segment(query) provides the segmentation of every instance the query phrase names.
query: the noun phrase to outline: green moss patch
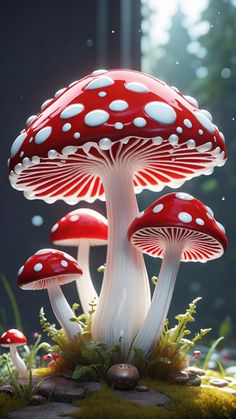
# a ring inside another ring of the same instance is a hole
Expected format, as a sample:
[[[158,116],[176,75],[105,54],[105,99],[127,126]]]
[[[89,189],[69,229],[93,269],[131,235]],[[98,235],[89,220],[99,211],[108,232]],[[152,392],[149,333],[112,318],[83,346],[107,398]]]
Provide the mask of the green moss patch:
[[[11,396],[6,394],[0,393],[0,417],[10,412],[17,410],[19,410],[25,407],[27,403],[26,402],[22,400]]]

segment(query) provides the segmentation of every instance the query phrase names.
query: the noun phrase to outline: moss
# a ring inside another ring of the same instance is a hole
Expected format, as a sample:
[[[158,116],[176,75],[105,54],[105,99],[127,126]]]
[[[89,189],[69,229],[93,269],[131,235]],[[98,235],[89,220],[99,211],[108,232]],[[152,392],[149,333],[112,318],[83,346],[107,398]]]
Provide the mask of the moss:
[[[27,403],[26,402],[22,400],[11,396],[6,394],[0,393],[0,417],[10,412],[17,410],[19,410],[25,407]]]
[[[171,397],[172,402],[165,406],[156,406],[152,405],[147,407],[129,402],[121,401],[108,387],[104,386],[100,392],[91,394],[85,399],[77,402],[77,406],[80,406],[80,411],[69,415],[72,417],[82,419],[144,419],[190,419],[209,419],[207,418],[217,419],[230,418],[236,411],[236,398],[232,396],[219,391],[218,389],[210,389],[198,388],[167,384],[160,381],[142,380],[139,384],[147,385],[152,388],[156,389]]]

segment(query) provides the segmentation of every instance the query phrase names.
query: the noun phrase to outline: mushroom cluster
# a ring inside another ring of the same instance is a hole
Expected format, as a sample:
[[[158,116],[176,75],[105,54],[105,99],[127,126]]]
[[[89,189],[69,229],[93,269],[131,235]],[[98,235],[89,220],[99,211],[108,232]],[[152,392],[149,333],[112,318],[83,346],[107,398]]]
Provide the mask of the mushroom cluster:
[[[27,126],[14,141],[9,162],[10,182],[14,188],[23,191],[27,199],[41,199],[50,204],[60,199],[71,205],[83,201],[92,202],[99,198],[106,201],[107,221],[109,229],[106,267],[97,306],[92,325],[93,339],[103,341],[110,347],[121,342],[121,359],[126,358],[132,342],[142,329],[152,306],[149,283],[142,253],[139,251],[141,241],[132,236],[131,243],[128,239],[127,230],[139,212],[135,194],[147,189],[156,192],[160,191],[166,186],[173,188],[180,187],[185,181],[202,174],[210,175],[216,166],[222,166],[226,160],[226,150],[224,137],[212,120],[212,116],[208,111],[198,108],[198,102],[193,98],[182,94],[176,89],[154,77],[132,70],[118,69],[114,70],[97,70],[86,77],[56,92],[55,97],[44,102],[39,114],[30,116],[26,122]],[[52,228],[52,241],[57,244],[69,244],[79,245],[79,256],[85,274],[78,289],[84,311],[87,312],[90,299],[97,296],[88,271],[88,256],[90,239],[93,244],[96,239],[88,234],[84,237],[83,226],[79,225],[80,232],[77,238],[70,233],[60,236],[63,219]],[[76,212],[67,216],[70,222],[83,215]],[[180,248],[173,256],[177,260],[182,254]],[[199,254],[199,248],[191,256],[194,261]],[[185,223],[186,211],[182,211],[183,219],[178,222]],[[152,250],[160,255],[164,252],[160,249]],[[101,240],[104,245],[106,239],[106,233]],[[143,249],[151,249],[151,244]],[[39,283],[44,284],[42,277]]]

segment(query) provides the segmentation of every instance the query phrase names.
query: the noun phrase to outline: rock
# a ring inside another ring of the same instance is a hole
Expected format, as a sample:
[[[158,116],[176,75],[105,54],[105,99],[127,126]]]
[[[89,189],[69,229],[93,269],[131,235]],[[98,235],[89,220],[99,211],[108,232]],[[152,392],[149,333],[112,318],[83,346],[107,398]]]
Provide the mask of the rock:
[[[188,367],[186,370],[186,372],[190,375],[204,376],[205,375],[205,371],[203,369],[196,367],[190,366],[192,367]]]
[[[211,379],[208,382],[209,384],[214,386],[217,387],[221,387],[219,388],[227,386],[229,383],[229,382],[223,379],[215,378]]]
[[[207,388],[216,390],[230,394],[233,396],[236,396],[236,390],[232,388],[228,387],[227,388],[225,387],[223,388],[217,387],[210,385],[203,385],[202,383],[202,387],[205,388]]]
[[[186,371],[182,371],[176,374],[172,374],[171,376],[171,379],[177,384],[184,384],[188,382],[189,380],[189,375]]]
[[[41,405],[45,403],[47,401],[46,398],[38,394],[36,394],[32,396],[29,403],[31,405]]]
[[[110,367],[107,372],[106,377],[109,384],[114,388],[122,390],[127,390],[133,388],[139,379],[139,374],[137,368],[130,364],[123,364],[119,363],[121,364],[115,364]]]
[[[186,384],[189,386],[199,386],[201,385],[201,381],[200,377],[196,376],[192,376]]]
[[[124,391],[120,390],[113,390],[114,394],[121,399],[126,401],[133,402],[146,406],[153,405],[164,405],[169,404],[171,400],[170,397],[166,396],[165,394],[161,393],[157,390],[149,389],[149,391],[141,392],[139,392],[135,390]]]
[[[59,403],[48,403],[38,406],[29,406],[19,411],[12,412],[8,414],[0,417],[3,419],[57,419],[61,419],[61,415],[69,414],[76,411],[79,412],[79,408],[76,407],[69,404]],[[63,418],[69,419],[69,416],[63,416]]]
[[[144,385],[139,385],[141,386],[137,386],[136,385],[135,390],[139,392],[144,392],[149,391],[149,388],[148,387]]]
[[[47,398],[52,395],[54,401],[66,403],[71,403],[75,400],[79,399],[84,398],[87,392],[98,392],[101,388],[101,384],[96,382],[84,382],[82,383],[71,379],[67,379],[61,376],[47,378],[44,382],[40,385],[37,393]]]
[[[225,369],[225,373],[236,377],[236,366],[230,366],[232,367],[228,367]]]
[[[15,389],[12,385],[8,384],[6,385],[4,385],[0,387],[0,393],[4,393],[10,395],[12,397],[14,396],[16,392],[15,393]]]

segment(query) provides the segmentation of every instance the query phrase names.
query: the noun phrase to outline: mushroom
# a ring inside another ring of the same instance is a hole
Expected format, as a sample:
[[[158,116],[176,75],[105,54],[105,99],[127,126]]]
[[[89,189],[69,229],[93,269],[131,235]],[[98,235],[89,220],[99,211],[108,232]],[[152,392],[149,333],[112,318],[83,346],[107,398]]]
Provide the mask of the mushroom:
[[[151,256],[163,258],[157,285],[154,292],[151,305],[144,323],[133,343],[133,347],[138,347],[142,349],[145,356],[149,355],[154,346],[158,341],[163,325],[165,319],[167,315],[174,288],[180,261],[187,262],[206,262],[221,257],[227,246],[227,240],[223,226],[215,220],[212,210],[197,199],[187,193],[179,192],[165,195],[156,201],[133,221],[128,231],[128,237],[131,242],[138,250]]]
[[[108,227],[106,218],[99,213],[91,209],[85,208],[80,208],[69,213],[61,219],[52,227],[50,237],[53,244],[67,246],[78,246],[78,259],[83,270],[83,275],[76,282],[78,292],[82,308],[85,314],[88,316],[91,309],[90,305],[92,300],[98,301],[98,296],[91,279],[89,265],[89,258],[90,246],[106,245],[107,243]]]
[[[26,290],[36,290],[47,289],[51,306],[56,318],[70,340],[72,340],[83,332],[79,324],[70,320],[75,317],[73,312],[68,303],[60,287],[60,286],[68,283],[72,281],[77,280],[78,276],[82,275],[82,269],[76,260],[67,253],[53,249],[42,249],[29,258],[23,266],[19,269],[18,276],[18,284],[21,289]]]
[[[25,363],[20,356],[18,352],[17,347],[27,344],[27,340],[23,333],[20,331],[16,329],[9,329],[1,335],[0,340],[0,345],[3,347],[8,347],[10,351],[12,362],[17,372],[19,377],[23,377],[25,376],[27,372],[27,368]]]
[[[139,373],[136,367],[132,365],[128,364],[113,364],[108,370],[106,374],[106,378],[109,384],[116,389],[125,390],[129,390],[133,388],[136,384],[140,377],[139,378]]]
[[[44,108],[13,143],[9,162],[10,178],[13,187],[24,192],[25,196],[30,199],[42,199],[49,203],[61,199],[70,204],[74,204],[82,200],[92,202],[98,198],[106,200],[109,235],[106,268],[98,304],[92,326],[93,338],[104,341],[110,347],[122,338],[121,355],[126,354],[134,337],[142,325],[150,304],[150,289],[143,257],[127,240],[127,228],[138,213],[136,194],[146,188],[155,191],[161,191],[165,185],[177,188],[187,180],[199,175],[212,173],[214,167],[223,165],[226,159],[226,149],[223,135],[211,121],[209,115],[196,108],[196,103],[154,77],[136,71],[119,69],[107,71],[103,70],[94,72],[88,76],[72,84],[58,96],[46,104]]]

